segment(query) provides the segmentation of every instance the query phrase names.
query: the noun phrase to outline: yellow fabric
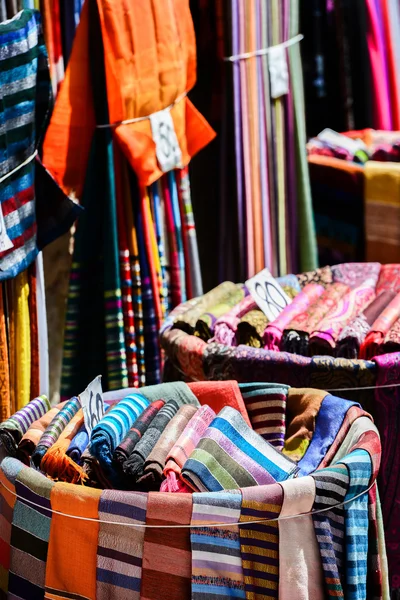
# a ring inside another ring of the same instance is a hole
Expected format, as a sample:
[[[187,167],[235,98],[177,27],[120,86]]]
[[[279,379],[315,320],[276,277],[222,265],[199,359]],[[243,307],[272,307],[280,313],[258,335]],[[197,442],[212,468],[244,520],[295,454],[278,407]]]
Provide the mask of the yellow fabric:
[[[12,283],[13,289],[13,307],[12,311],[14,319],[14,348],[10,358],[15,361],[14,380],[12,384],[15,390],[16,411],[20,409],[30,401],[31,355],[30,330],[29,303],[28,305],[29,291],[29,287],[27,270],[15,277]]]

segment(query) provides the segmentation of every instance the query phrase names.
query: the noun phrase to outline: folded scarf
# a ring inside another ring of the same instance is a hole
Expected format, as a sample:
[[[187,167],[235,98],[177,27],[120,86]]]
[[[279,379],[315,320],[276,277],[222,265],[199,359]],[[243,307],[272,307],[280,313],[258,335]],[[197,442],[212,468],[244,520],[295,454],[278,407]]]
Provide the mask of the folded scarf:
[[[394,324],[400,317],[400,292],[395,297],[383,311],[371,326],[371,330],[367,335],[360,349],[360,358],[365,359],[370,359],[380,354],[380,348],[384,341],[386,335]]]
[[[237,346],[236,335],[236,331],[242,317],[251,310],[257,309],[257,305],[251,295],[244,298],[226,314],[219,318],[215,324],[213,341],[229,346]]]
[[[90,448],[90,452],[99,462],[105,471],[108,477],[112,478],[114,471],[112,464],[112,456],[116,448],[125,437],[137,418],[150,403],[141,393],[136,393],[128,396],[108,411],[94,428],[91,433]]]
[[[165,428],[156,444],[145,461],[144,466],[144,473],[137,483],[143,491],[159,491],[163,477],[163,473],[166,463],[168,455],[173,446],[184,430],[190,420],[198,410],[194,406],[187,405],[181,407]]]
[[[182,468],[182,478],[194,491],[211,491],[230,490],[253,485],[260,485],[285,480],[296,474],[297,470],[295,463],[285,457],[248,426],[240,414],[230,407],[225,407],[213,421],[208,428],[199,443]]]
[[[158,400],[162,400],[166,403],[172,400],[177,403],[179,407],[185,404],[191,404],[198,407],[199,403],[196,397],[186,383],[179,381],[175,382],[165,383],[151,386],[147,386],[140,389],[140,393],[147,398],[149,402],[154,402]]]
[[[17,457],[24,464],[29,466],[31,456],[35,450],[44,432],[53,419],[65,405],[67,402],[62,402],[45,413],[41,418],[34,421],[22,438],[18,446]]]
[[[237,343],[254,347],[259,348],[263,347],[263,336],[265,329],[269,322],[269,321],[265,314],[260,309],[250,311],[242,317],[237,328]]]
[[[143,474],[145,462],[161,436],[167,425],[176,414],[180,407],[174,400],[169,400],[159,411],[142,437],[137,444],[127,460],[123,463],[122,468],[124,473],[129,479],[131,484],[134,484]]]
[[[375,284],[373,280],[369,280],[360,286],[350,291],[339,300],[335,308],[330,311],[311,334],[309,341],[310,355],[335,355],[337,339],[344,327],[361,312],[362,312],[375,297]]]
[[[396,295],[396,292],[388,290],[382,292],[365,308],[363,312],[354,318],[343,330],[338,337],[337,348],[337,356],[346,358],[357,359],[359,355],[361,345],[369,332],[373,323]]]
[[[47,451],[58,439],[62,432],[81,407],[79,398],[75,397],[65,403],[67,404],[56,414],[44,432],[37,445],[35,450],[32,455],[31,460],[34,465],[39,469],[41,461]]]
[[[327,287],[331,285],[333,281],[333,277],[332,270],[330,266],[326,266],[318,269],[297,275],[297,278],[301,287],[304,288],[307,284],[312,283],[318,284]]]
[[[167,478],[161,483],[160,492],[191,492],[191,490],[184,482],[181,478],[181,471],[184,464],[197,445],[209,425],[216,416],[215,412],[207,405],[203,405],[192,417],[168,454],[164,470],[164,476]]]
[[[321,296],[324,291],[324,286],[316,284],[307,284],[303,289],[293,300],[289,305],[287,305],[276,319],[268,324],[263,335],[263,342],[266,349],[279,351],[283,334],[283,332],[292,320],[299,314],[304,313],[311,304],[315,303],[317,299]]]
[[[225,406],[229,406],[239,411],[246,423],[251,426],[249,416],[237,381],[218,381],[192,382],[188,384],[191,390],[198,399],[201,405],[207,404],[217,415]]]
[[[201,300],[192,308],[189,309],[181,314],[180,313],[174,322],[173,327],[180,329],[189,334],[194,334],[198,319],[209,309],[222,301],[227,295],[235,293],[237,289],[236,284],[228,281],[219,285],[202,296]]]
[[[83,453],[81,459],[82,467],[84,472],[86,476],[85,483],[87,486],[99,489],[114,489],[114,486],[109,479],[106,474],[104,470],[97,459],[91,455],[88,447]]]
[[[283,448],[286,428],[286,399],[289,387],[284,385],[269,383],[244,383],[239,385],[251,423],[253,430],[263,437],[267,441],[280,450]]]
[[[50,410],[50,403],[46,396],[40,396],[33,400],[7,420],[0,424],[0,441],[3,445],[8,455],[15,457],[17,453],[18,445],[24,435],[32,424]]]
[[[368,280],[372,280],[372,286],[376,289],[381,269],[381,265],[377,262],[368,262],[364,263],[346,263],[333,266],[332,265],[333,281],[343,283],[353,289],[357,288],[363,284]]]
[[[237,284],[235,291],[230,292],[220,299],[219,302],[211,307],[198,318],[194,334],[207,342],[213,335],[215,325],[219,317],[226,314],[235,306],[243,300],[248,294],[248,290],[241,284]]]
[[[400,351],[400,318],[394,324],[386,335],[382,347],[382,354],[391,353]]]
[[[113,460],[117,463],[122,466],[122,463],[127,460],[137,444],[153,420],[165,403],[163,400],[158,400],[151,403],[136,420],[127,435],[122,441],[116,449],[113,456]]]
[[[40,469],[50,477],[55,480],[63,481],[71,483],[83,483],[87,477],[82,468],[69,457],[66,453],[72,441],[84,422],[83,410],[81,408],[67,425],[59,437],[56,443],[48,449],[40,464]]]
[[[311,304],[308,309],[294,318],[285,329],[282,340],[282,346],[284,351],[308,356],[309,352],[309,335],[313,332],[328,313],[336,306],[339,301],[349,290],[348,286],[339,282],[331,284],[318,299],[315,303]]]
[[[83,452],[85,451],[88,446],[89,442],[89,436],[85,425],[83,424],[72,440],[70,445],[66,453],[75,463],[80,464]]]

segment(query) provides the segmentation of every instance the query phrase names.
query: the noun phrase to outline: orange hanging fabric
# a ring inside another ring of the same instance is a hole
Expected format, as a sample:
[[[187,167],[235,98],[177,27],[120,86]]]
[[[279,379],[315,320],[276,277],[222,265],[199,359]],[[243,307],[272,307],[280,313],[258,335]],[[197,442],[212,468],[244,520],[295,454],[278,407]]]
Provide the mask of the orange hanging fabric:
[[[188,0],[157,0],[138,2],[127,0],[97,0],[103,40],[108,103],[110,123],[142,118],[139,122],[120,125],[114,128],[114,134],[143,187],[149,185],[161,177],[162,172],[157,161],[155,144],[152,137],[149,115],[171,106],[170,112],[181,151],[183,165],[187,165],[191,157],[214,138],[215,133],[185,95],[196,82],[196,70],[195,38]],[[95,123],[89,65],[89,2],[83,9],[65,79],[59,93],[44,145],[44,163],[65,191],[81,195]]]

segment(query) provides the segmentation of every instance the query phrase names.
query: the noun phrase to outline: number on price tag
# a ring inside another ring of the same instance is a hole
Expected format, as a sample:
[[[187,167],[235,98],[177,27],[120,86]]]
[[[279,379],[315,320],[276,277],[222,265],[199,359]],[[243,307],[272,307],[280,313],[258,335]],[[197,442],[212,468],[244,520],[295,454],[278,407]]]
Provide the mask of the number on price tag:
[[[278,317],[278,316],[287,305],[291,303],[291,300],[267,268],[266,268],[246,282],[246,286],[254,300],[262,311],[271,322]]]
[[[80,400],[84,416],[84,421],[88,434],[90,434],[92,430],[102,418],[105,412],[104,407],[103,395],[101,383],[101,375],[99,375],[91,382],[84,392],[79,395]]]
[[[163,172],[167,172],[173,169],[182,167],[182,155],[170,110],[170,108],[168,108],[150,115],[150,119],[153,141],[155,142],[157,159],[160,167]]]
[[[289,78],[288,67],[285,48],[282,46],[274,46],[269,49],[268,56],[268,60],[270,79],[271,97],[275,99],[280,97],[289,93]]]
[[[0,202],[0,252],[3,252],[10,249],[14,247],[13,243],[9,237],[7,233],[4,217],[1,204]]]

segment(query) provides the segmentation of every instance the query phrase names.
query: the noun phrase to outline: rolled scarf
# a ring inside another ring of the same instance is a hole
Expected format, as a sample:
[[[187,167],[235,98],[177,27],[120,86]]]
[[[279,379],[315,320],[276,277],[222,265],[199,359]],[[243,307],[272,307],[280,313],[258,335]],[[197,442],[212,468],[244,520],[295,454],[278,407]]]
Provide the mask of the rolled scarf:
[[[164,476],[163,473],[166,463],[168,455],[173,446],[184,430],[190,420],[198,410],[194,406],[186,405],[180,408],[177,413],[168,424],[151,452],[145,462],[143,476],[139,479],[137,483],[140,488],[146,491],[159,491],[162,480]]]
[[[250,295],[241,300],[240,302],[227,313],[218,319],[214,328],[214,336],[213,341],[229,346],[237,346],[236,336],[237,328],[242,317],[251,310],[257,309],[257,305]]]
[[[24,435],[28,430],[32,423],[39,419],[50,410],[50,403],[46,396],[43,395],[33,400],[7,420],[0,424],[0,441],[5,448],[8,455],[15,457],[17,453],[18,445]]]
[[[88,446],[89,442],[89,436],[85,425],[83,423],[75,436],[72,440],[70,445],[66,453],[75,463],[80,464],[81,462],[82,455]]]
[[[359,358],[360,348],[366,336],[369,332],[373,323],[396,295],[396,292],[387,290],[389,291],[383,291],[366,307],[362,313],[357,316],[343,329],[338,338],[337,347],[337,355],[340,357],[355,359]]]
[[[315,269],[315,270],[307,272],[297,275],[298,280],[301,288],[304,288],[307,284],[312,283],[318,284],[326,287],[330,286],[333,282],[333,277],[332,270],[330,266],[326,266],[324,267]]]
[[[391,353],[400,351],[400,319],[395,322],[395,323],[386,335],[384,341],[382,348],[382,354]]]
[[[165,403],[162,399],[157,401],[152,402],[136,420],[127,435],[122,441],[116,449],[113,456],[113,460],[121,466],[127,460],[137,444],[156,416]]]
[[[195,449],[182,468],[182,478],[194,491],[212,491],[231,490],[256,485],[260,485],[283,481],[297,474],[297,466],[278,451],[250,428],[239,413],[230,407],[225,407],[212,422]]]
[[[310,355],[324,354],[334,356],[336,352],[336,343],[341,332],[346,325],[368,306],[375,297],[375,284],[373,280],[369,280],[357,288],[351,290],[340,299],[336,307],[329,312],[314,331],[311,334],[309,341]]]
[[[283,332],[294,318],[299,314],[304,312],[321,296],[325,288],[321,285],[312,283],[306,285],[303,289],[293,300],[289,305],[287,305],[276,319],[268,324],[263,335],[263,342],[266,349],[278,351],[280,350]]]
[[[212,338],[215,325],[219,317],[228,313],[230,310],[244,299],[248,293],[247,288],[241,284],[237,284],[234,290],[229,292],[214,305],[210,307],[207,311],[200,315],[196,323],[195,335],[206,341]]]
[[[174,322],[173,327],[180,329],[191,335],[195,333],[196,324],[199,318],[213,306],[219,303],[228,295],[236,292],[237,288],[236,284],[228,281],[219,285],[202,296],[201,300],[193,307],[178,315]]]
[[[215,412],[207,405],[203,405],[192,417],[168,454],[164,470],[164,476],[167,478],[161,483],[160,492],[190,492],[192,491],[181,478],[181,471],[184,464],[196,447],[201,438],[212,421],[216,416]]]
[[[170,400],[160,409],[141,439],[137,444],[127,460],[122,465],[123,471],[132,485],[143,475],[145,462],[161,436],[167,425],[176,414],[180,407],[174,400]]]
[[[312,332],[316,330],[319,324],[330,311],[335,308],[340,299],[349,291],[349,287],[339,282],[331,284],[318,299],[315,303],[311,304],[306,311],[296,316],[288,325],[283,334],[282,343],[283,350],[289,352],[308,356],[309,352],[309,337]]]
[[[135,393],[128,396],[121,401],[105,414],[98,424],[94,427],[91,433],[90,452],[99,462],[105,471],[108,477],[112,477],[115,472],[112,465],[112,457],[116,448],[126,436],[128,432],[137,418],[149,404],[149,400],[139,393]]]
[[[371,326],[371,330],[367,335],[360,349],[360,358],[365,359],[370,359],[379,354],[386,335],[394,324],[400,317],[400,293],[398,293]]]
[[[238,345],[246,345],[258,348],[263,347],[263,336],[265,329],[269,322],[269,321],[265,314],[260,309],[252,310],[242,317],[237,328],[237,339]]]
[[[18,446],[17,457],[20,461],[29,466],[31,457],[44,432],[53,419],[65,405],[67,402],[62,402],[45,413],[41,418],[34,421],[22,438]]]
[[[367,281],[372,280],[371,285],[376,289],[381,269],[381,264],[376,262],[367,262],[365,263],[346,263],[333,266],[332,265],[333,281],[343,283],[353,289],[357,288]]]
[[[84,422],[83,410],[81,408],[67,425],[54,445],[50,447],[44,456],[40,464],[40,469],[52,479],[72,483],[83,483],[87,477],[82,467],[72,460],[66,453],[72,441]]]
[[[66,402],[65,406],[56,414],[44,432],[31,458],[32,463],[39,469],[43,457],[47,451],[58,439],[62,432],[81,407],[79,398],[75,397]]]
[[[84,472],[86,476],[85,484],[91,487],[99,489],[114,489],[114,485],[107,476],[104,470],[101,466],[99,462],[95,457],[91,455],[88,447],[83,453],[81,458],[82,466]]]

